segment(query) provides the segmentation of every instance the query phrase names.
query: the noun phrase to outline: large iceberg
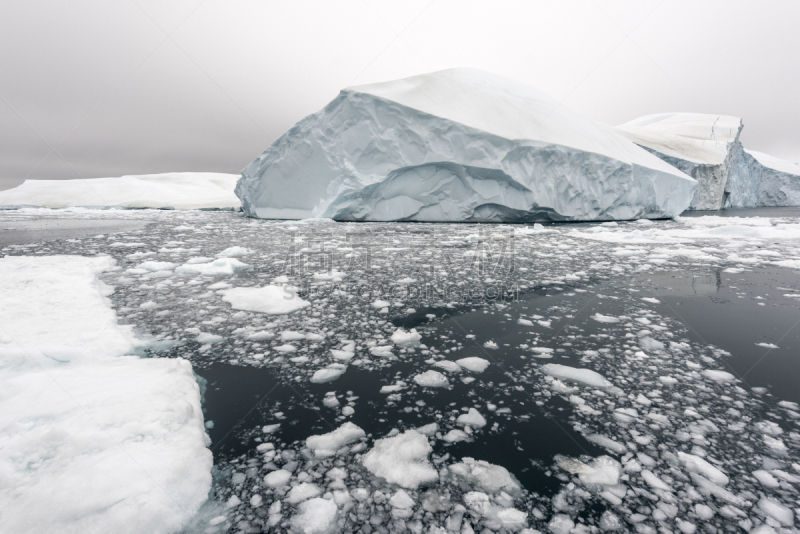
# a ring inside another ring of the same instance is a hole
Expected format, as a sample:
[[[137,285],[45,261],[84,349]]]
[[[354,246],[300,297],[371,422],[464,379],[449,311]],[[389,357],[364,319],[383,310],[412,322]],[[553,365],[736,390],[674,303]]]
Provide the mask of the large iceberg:
[[[693,179],[626,139],[614,128],[583,118],[550,98],[521,83],[476,69],[453,69],[388,82],[345,89],[322,110],[301,120],[245,169],[235,189],[247,216],[287,219],[321,216],[341,220],[374,221],[489,221],[602,220],[673,217],[688,207],[697,184]]]
[[[146,175],[136,175],[108,178],[57,180],[27,180],[17,187],[10,190],[0,191],[0,208],[32,206],[50,208],[83,207],[99,207],[197,209],[239,209],[240,203],[233,191],[239,175],[202,172],[183,172]]]
[[[734,203],[741,199],[757,196],[757,191],[749,177],[743,158],[743,149],[738,137],[744,125],[739,117],[694,113],[665,113],[641,117],[619,126],[619,130],[624,136],[695,179],[699,184],[689,208],[695,210],[717,210],[725,207],[729,195]]]

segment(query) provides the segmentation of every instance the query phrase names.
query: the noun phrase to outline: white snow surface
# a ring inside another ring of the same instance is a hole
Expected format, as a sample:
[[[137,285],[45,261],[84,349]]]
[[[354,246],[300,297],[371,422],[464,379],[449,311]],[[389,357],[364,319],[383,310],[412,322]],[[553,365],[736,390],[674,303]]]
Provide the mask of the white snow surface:
[[[666,155],[702,164],[718,165],[723,163],[728,153],[728,145],[736,141],[742,126],[742,119],[734,116],[694,113],[662,113],[640,117],[617,127],[620,132],[626,137],[635,143],[652,149]]]
[[[287,286],[280,286],[271,285],[260,288],[254,287],[239,287],[220,291],[223,300],[231,304],[234,309],[257,312],[276,315],[281,314],[287,314],[309,306],[311,303],[301,298]]]
[[[438,473],[428,460],[432,449],[426,436],[412,429],[395,436],[380,439],[376,441],[373,447],[363,458],[363,465],[372,473],[387,480],[387,482],[401,486],[407,489],[415,489],[421,484],[432,482],[438,479]]]
[[[488,221],[597,220],[673,217],[689,206],[696,181],[625,138],[617,129],[588,120],[524,84],[476,69],[452,69],[383,83],[347,88],[323,110],[300,121],[244,170],[235,190],[247,215],[264,218],[292,219],[319,216],[340,220]]]
[[[0,206],[33,206],[49,208],[88,207],[152,208],[197,209],[238,209],[241,203],[233,191],[239,175],[201,172],[182,172],[145,175],[134,175],[118,177],[60,180],[27,180],[16,188],[0,192]]]
[[[127,355],[143,342],[134,337],[130,327],[119,325],[106,297],[111,290],[96,278],[98,273],[115,267],[110,257],[45,256],[0,258],[3,282],[0,286],[0,321],[5,335],[0,336],[0,427],[5,428],[0,437],[0,532],[173,532],[180,529],[206,499],[211,483],[212,454],[208,449],[198,386],[189,363],[182,359],[141,358]]]

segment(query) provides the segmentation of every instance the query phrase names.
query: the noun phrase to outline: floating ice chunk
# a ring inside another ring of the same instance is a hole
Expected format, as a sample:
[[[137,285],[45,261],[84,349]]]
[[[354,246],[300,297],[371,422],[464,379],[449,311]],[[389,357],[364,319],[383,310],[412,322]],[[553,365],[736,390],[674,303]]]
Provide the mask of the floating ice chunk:
[[[316,457],[325,457],[332,456],[341,448],[357,441],[366,435],[361,428],[350,422],[346,422],[334,431],[326,434],[310,436],[305,441],[307,448],[313,451]]]
[[[761,484],[768,488],[774,489],[780,487],[780,483],[773,475],[766,471],[762,470],[757,470],[751,473]]]
[[[658,300],[658,299],[650,297],[644,297],[640,299],[651,304],[659,304],[662,302]]]
[[[399,381],[393,385],[382,386],[380,393],[385,394],[395,393],[404,389],[408,386],[404,381]]]
[[[613,459],[607,456],[602,456],[593,460],[589,466],[591,470],[587,472],[583,471],[579,473],[579,478],[583,484],[615,485],[619,482],[619,478],[622,472],[622,467],[620,463]]]
[[[423,426],[416,429],[419,433],[423,434],[428,437],[433,437],[439,429],[439,425],[435,422]]]
[[[408,332],[399,327],[391,336],[391,340],[394,344],[405,347],[409,347],[418,345],[421,339],[421,335],[417,333],[416,329],[412,329]]]
[[[441,360],[434,363],[433,365],[444,370],[448,372],[456,373],[462,370],[461,366],[455,362],[448,360]]]
[[[505,528],[511,531],[519,530],[525,526],[528,514],[514,508],[505,508],[497,512],[497,517]]]
[[[456,422],[461,425],[468,425],[474,428],[481,428],[486,425],[486,421],[484,417],[474,408],[470,408],[468,413],[459,415]]]
[[[644,350],[650,352],[654,352],[663,351],[665,348],[665,344],[648,336],[642,336],[638,342],[640,347]]]
[[[337,360],[342,361],[349,361],[354,357],[355,353],[352,351],[341,350],[331,349],[330,351],[332,356]]]
[[[598,434],[591,434],[586,436],[587,441],[589,441],[603,447],[612,452],[619,454],[623,454],[628,451],[626,446],[608,437]]]
[[[455,443],[469,439],[469,435],[463,431],[458,429],[452,429],[442,436],[443,440],[448,443]]]
[[[201,333],[196,337],[197,342],[202,343],[208,343],[213,344],[222,342],[224,339],[222,336],[214,334],[206,333]]]
[[[758,503],[758,508],[768,516],[776,520],[783,526],[790,527],[794,527],[794,513],[791,509],[775,499],[768,497],[762,497]]]
[[[336,271],[332,271],[320,273],[316,273],[312,276],[314,280],[323,281],[339,281],[347,275],[346,273]]]
[[[264,476],[264,482],[268,487],[273,488],[277,488],[282,487],[288,484],[291,478],[292,474],[288,471],[283,469],[279,469],[271,472]]]
[[[486,348],[495,350],[499,347],[498,346],[494,341],[488,340],[490,341],[486,341],[483,346]]]
[[[565,514],[555,514],[548,524],[548,529],[554,534],[569,534],[575,526],[575,524],[569,516]]]
[[[389,501],[389,503],[392,507],[404,509],[411,508],[414,506],[415,502],[404,490],[400,489],[393,495]]]
[[[449,471],[469,484],[490,494],[503,492],[515,497],[521,495],[522,487],[518,480],[504,467],[481,460],[476,460],[470,457],[464,457],[461,462],[453,464],[449,467]]]
[[[549,359],[553,357],[554,349],[545,347],[533,347],[531,350],[535,353],[534,357],[541,359]]]
[[[375,300],[371,305],[373,308],[378,309],[388,308],[392,304],[388,302],[383,300]]]
[[[492,513],[492,507],[489,498],[489,496],[482,492],[472,491],[464,494],[463,498],[466,505],[474,512],[480,516],[486,517]]]
[[[152,272],[161,271],[167,271],[175,269],[179,264],[169,262],[149,261],[137,265],[136,269],[141,269]]]
[[[466,357],[455,361],[459,366],[471,372],[476,373],[481,373],[488,367],[490,362],[488,360],[478,357]]]
[[[705,370],[701,373],[706,377],[717,382],[721,382],[724,383],[728,382],[732,382],[736,380],[735,376],[725,371],[717,370]]]
[[[333,381],[339,378],[346,370],[346,366],[339,364],[331,364],[326,368],[317,370],[309,381],[320,384]]]
[[[771,343],[756,343],[757,346],[759,346],[770,349],[776,349],[780,348],[776,345]]]
[[[289,344],[283,344],[274,348],[278,352],[285,353],[289,353],[296,352],[297,348],[293,345]],[[305,359],[301,361],[306,361],[309,359],[308,358],[304,356],[300,357]]]
[[[614,385],[600,374],[594,371],[588,369],[571,367],[558,364],[547,364],[541,367],[545,373],[556,378],[572,381],[582,385],[598,388],[608,388]]]
[[[315,497],[321,494],[321,490],[316,484],[305,482],[292,488],[285,500],[291,504],[297,504],[308,499]]]
[[[229,302],[234,309],[271,314],[288,314],[309,306],[310,302],[302,299],[288,286],[282,287],[269,285],[261,288],[253,287],[240,287],[221,291],[223,301]]]
[[[226,249],[215,255],[220,258],[229,257],[240,257],[246,255],[252,254],[255,252],[252,250],[244,247],[238,246],[234,246]]]
[[[333,500],[318,497],[305,501],[299,505],[299,512],[294,515],[290,520],[293,531],[302,534],[334,534],[338,529],[338,508],[336,504]]]
[[[306,340],[306,334],[300,332],[292,331],[285,330],[280,333],[281,341],[289,341]]]
[[[409,489],[415,489],[421,484],[432,482],[438,479],[438,473],[429,462],[428,457],[432,450],[427,438],[415,430],[408,430],[403,433],[395,436],[377,440],[372,449],[363,457],[363,465],[375,475],[384,478],[390,483]]]
[[[611,316],[603,315],[599,313],[594,314],[596,315],[591,316],[592,319],[598,322],[611,324],[620,322],[619,318]]]
[[[436,371],[429,370],[414,376],[413,379],[419,385],[425,387],[441,387],[446,388],[450,386],[449,382],[445,375]]]
[[[640,474],[647,484],[654,488],[659,490],[671,492],[672,488],[662,480],[649,470],[642,470]]]
[[[673,377],[669,376],[661,376],[657,379],[663,384],[669,386],[674,385],[678,383],[678,380]]]
[[[370,347],[369,352],[374,356],[384,358],[394,358],[393,350],[393,346],[389,345],[385,345],[383,346],[378,346]]]
[[[208,263],[194,264],[186,263],[176,268],[175,273],[183,275],[197,275],[214,276],[231,275],[237,272],[250,268],[250,266],[234,258],[220,258]]]
[[[729,478],[720,470],[701,457],[678,451],[677,455],[680,461],[688,471],[694,472],[702,475],[716,484],[725,485],[729,482]]]

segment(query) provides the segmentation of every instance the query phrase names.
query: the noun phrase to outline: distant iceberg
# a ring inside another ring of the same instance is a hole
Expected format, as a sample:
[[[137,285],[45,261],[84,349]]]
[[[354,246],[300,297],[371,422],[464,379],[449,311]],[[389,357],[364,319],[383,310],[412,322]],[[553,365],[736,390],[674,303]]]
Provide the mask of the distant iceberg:
[[[757,196],[743,198],[741,206],[735,204],[730,207],[759,206],[769,207],[790,206],[800,206],[800,165],[767,155],[760,152],[744,150],[744,161],[752,183],[756,185]]]
[[[12,207],[36,207],[55,208],[78,207],[104,207],[174,209],[180,210],[193,209],[239,209],[240,203],[233,191],[239,175],[201,172],[181,172],[145,175],[136,175],[108,178],[73,179],[67,180],[28,180],[14,189],[0,191],[0,209]]]
[[[697,180],[699,184],[689,208],[695,210],[717,210],[724,207],[729,195],[739,196],[752,194],[747,188],[747,176],[742,167],[742,146],[738,139],[743,126],[741,118],[729,116],[693,113],[665,113],[641,117],[618,127],[620,132],[626,137]]]
[[[739,137],[743,127],[742,118],[729,116],[692,113],[665,113],[641,117],[617,127],[622,135],[697,180],[699,185],[691,202],[690,210],[717,210],[725,208],[756,207],[800,206],[800,165],[757,152],[744,149]]]
[[[319,217],[356,221],[452,221],[495,222],[663,218],[676,216],[689,206],[697,183],[684,173],[626,139],[617,129],[588,120],[526,85],[479,70],[454,69],[378,84],[346,88],[324,109],[298,122],[244,170],[235,190],[247,216],[284,219]]]

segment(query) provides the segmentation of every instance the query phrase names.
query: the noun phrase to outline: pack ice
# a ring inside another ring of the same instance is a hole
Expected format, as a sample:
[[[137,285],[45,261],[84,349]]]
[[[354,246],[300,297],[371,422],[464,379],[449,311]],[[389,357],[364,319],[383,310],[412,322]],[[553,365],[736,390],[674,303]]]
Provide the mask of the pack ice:
[[[243,171],[235,189],[247,216],[284,219],[316,217],[364,221],[505,221],[602,220],[674,217],[689,206],[697,182],[625,138],[617,129],[585,119],[527,85],[475,69],[452,69],[383,83],[346,88],[322,110],[298,122]]]
[[[238,176],[229,174],[194,172],[184,172],[102,178],[63,180],[27,180],[16,188],[0,192],[0,207],[23,207],[30,206],[50,208],[83,207],[95,207],[201,209],[239,209],[240,203],[233,191]]]
[[[721,115],[690,113],[664,113],[641,117],[617,127],[621,134],[683,172],[693,177],[699,184],[689,208],[695,210],[716,210],[733,207],[784,206],[800,206],[800,165],[757,152],[744,149],[739,139],[743,126],[742,118]]]
[[[96,278],[100,272],[115,268],[111,257],[48,256],[0,258],[3,282],[0,286],[0,488],[0,532],[35,533],[130,532],[165,533],[179,531],[206,500],[211,484],[212,455],[207,446],[199,389],[189,362],[180,358],[142,358],[130,355],[141,342],[132,336],[131,326],[120,326],[106,298],[110,289]]]

